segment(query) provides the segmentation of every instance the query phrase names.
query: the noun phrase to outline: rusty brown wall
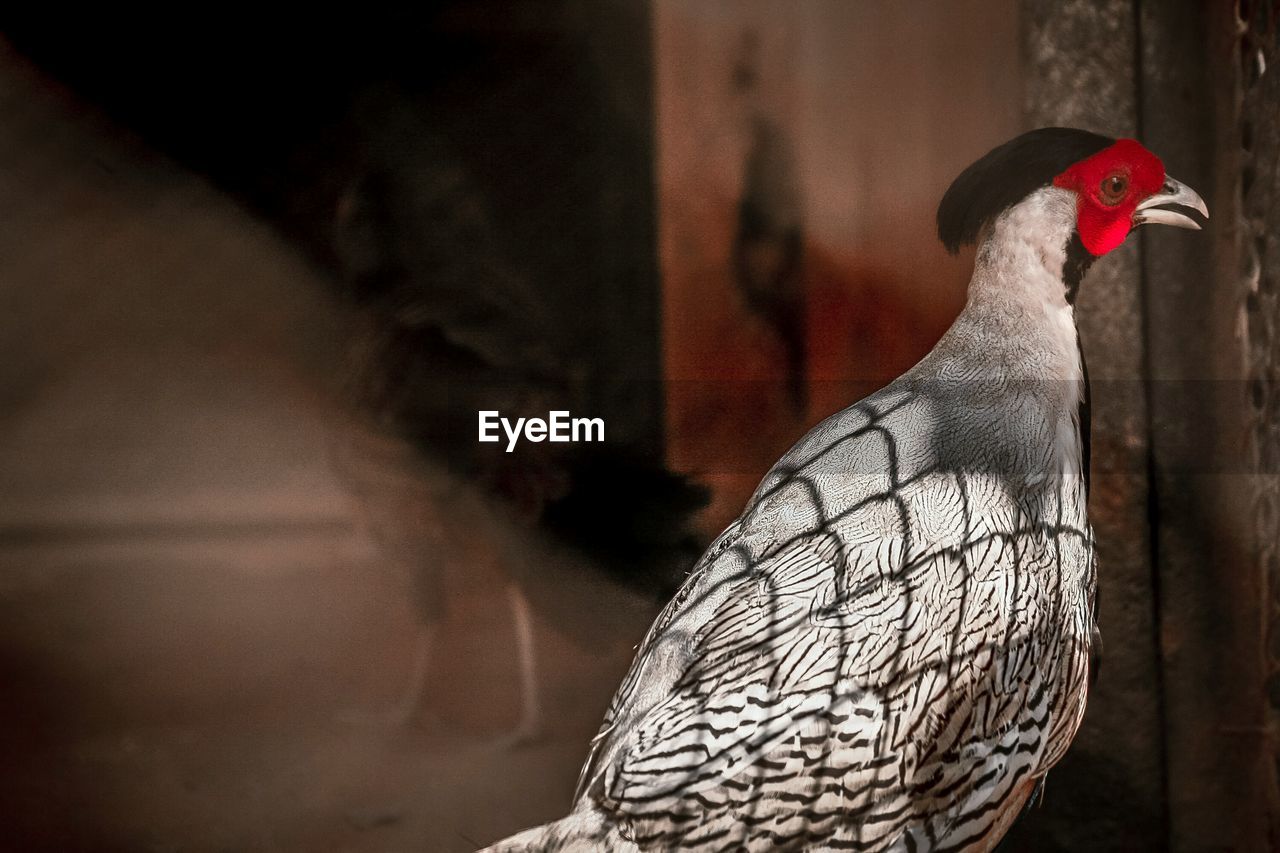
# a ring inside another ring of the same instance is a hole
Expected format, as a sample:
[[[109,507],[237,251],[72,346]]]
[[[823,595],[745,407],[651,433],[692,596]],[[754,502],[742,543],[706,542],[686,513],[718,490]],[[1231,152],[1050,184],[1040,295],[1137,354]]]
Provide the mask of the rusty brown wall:
[[[694,472],[716,489],[706,527],[713,534],[736,515],[764,472],[806,428],[904,371],[931,347],[960,308],[972,257],[950,258],[933,235],[935,206],[951,180],[965,165],[1018,130],[1018,58],[1015,3],[971,0],[946,4],[820,0],[798,3],[659,0],[654,4],[655,132],[659,261],[661,265],[668,457],[675,468]],[[753,311],[744,276],[773,276],[799,303],[803,364],[789,377],[785,329],[770,321],[779,312]],[[788,384],[799,379],[804,399],[797,402]],[[740,259],[745,255],[755,271],[743,272]]]

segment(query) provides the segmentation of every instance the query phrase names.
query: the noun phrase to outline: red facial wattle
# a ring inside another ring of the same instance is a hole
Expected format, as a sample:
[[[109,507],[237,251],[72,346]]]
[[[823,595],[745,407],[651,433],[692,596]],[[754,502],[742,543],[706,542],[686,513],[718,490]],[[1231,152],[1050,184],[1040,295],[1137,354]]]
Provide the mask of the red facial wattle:
[[[1165,169],[1160,159],[1135,140],[1122,139],[1094,155],[1073,165],[1054,179],[1054,186],[1075,191],[1077,195],[1077,230],[1086,249],[1095,256],[1100,256],[1118,247],[1124,240],[1133,226],[1133,216],[1139,203],[1160,190],[1165,179]],[[1122,177],[1128,186],[1118,199],[1107,199],[1103,189],[1104,181],[1116,176]]]

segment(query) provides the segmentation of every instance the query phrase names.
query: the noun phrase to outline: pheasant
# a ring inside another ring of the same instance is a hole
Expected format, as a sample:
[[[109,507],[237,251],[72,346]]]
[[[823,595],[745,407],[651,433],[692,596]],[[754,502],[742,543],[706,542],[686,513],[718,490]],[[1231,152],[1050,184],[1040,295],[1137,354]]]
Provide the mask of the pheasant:
[[[739,518],[713,542],[651,628],[613,700],[581,774],[574,810],[568,817],[501,842],[490,850],[739,850],[986,851],[994,847],[1068,748],[1085,711],[1091,648],[1095,645],[1096,556],[1087,510],[1088,385],[1074,317],[1075,296],[1088,267],[1144,222],[1199,229],[1197,221],[1174,206],[1209,214],[1197,193],[1167,175],[1160,159],[1137,142],[1062,127],[1025,132],[976,161],[953,182],[937,211],[938,234],[949,252],[974,242],[977,248],[966,306],[943,338],[917,365],[889,385],[814,427],[768,472]]]

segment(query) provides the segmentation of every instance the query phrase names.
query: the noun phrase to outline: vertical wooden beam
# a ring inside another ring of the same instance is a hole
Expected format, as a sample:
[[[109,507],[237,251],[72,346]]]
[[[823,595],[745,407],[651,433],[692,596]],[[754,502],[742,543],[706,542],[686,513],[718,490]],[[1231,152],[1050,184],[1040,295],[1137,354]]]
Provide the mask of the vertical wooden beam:
[[[1091,516],[1098,542],[1103,651],[1100,678],[1092,690],[1084,725],[1066,759],[1050,774],[1043,807],[1032,810],[1009,843],[1016,850],[1151,850],[1163,848],[1165,830],[1160,671],[1158,664],[1151,541],[1148,519],[1148,408],[1140,384],[1145,372],[1145,320],[1138,241],[1130,240],[1120,249],[1098,262],[1085,282],[1078,308],[1078,322],[1093,384],[1093,486]],[[1025,0],[1022,5],[1026,118],[1029,126],[1062,125],[1079,127],[1116,136],[1135,136],[1138,130],[1137,21],[1131,0]]]
[[[1239,313],[1246,299],[1238,273],[1241,228],[1237,100],[1238,34],[1229,4],[1178,4],[1140,0],[1141,122],[1145,141],[1163,157],[1169,172],[1198,190],[1208,201],[1212,216],[1205,234],[1193,235],[1153,227],[1145,236],[1143,266],[1149,322],[1150,401],[1164,683],[1171,850],[1267,850],[1267,798],[1272,788],[1271,739],[1266,726],[1265,588],[1251,538],[1246,452],[1246,388]],[[1263,157],[1271,164],[1277,155],[1274,145]]]
[[[1214,26],[1216,66],[1228,83],[1217,87],[1233,96],[1216,102],[1226,104],[1234,121],[1222,124],[1220,165],[1231,173],[1231,197],[1240,226],[1219,237],[1218,276],[1236,282],[1237,331],[1244,349],[1246,457],[1251,483],[1247,511],[1233,516],[1239,528],[1248,528],[1244,540],[1252,546],[1252,562],[1262,586],[1264,672],[1269,777],[1261,780],[1265,795],[1270,849],[1280,849],[1280,738],[1275,737],[1280,721],[1280,156],[1280,77],[1275,70],[1280,59],[1280,0],[1236,3],[1238,18],[1228,21],[1228,32],[1218,35],[1223,26]]]

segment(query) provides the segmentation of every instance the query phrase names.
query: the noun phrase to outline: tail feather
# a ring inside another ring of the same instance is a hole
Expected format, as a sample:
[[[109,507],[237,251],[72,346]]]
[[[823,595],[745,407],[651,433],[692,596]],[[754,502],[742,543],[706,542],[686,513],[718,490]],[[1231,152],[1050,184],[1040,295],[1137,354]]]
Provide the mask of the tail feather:
[[[485,848],[477,853],[603,853],[638,853],[639,849],[634,843],[622,837],[616,825],[598,812],[584,811],[550,823],[524,831]]]

